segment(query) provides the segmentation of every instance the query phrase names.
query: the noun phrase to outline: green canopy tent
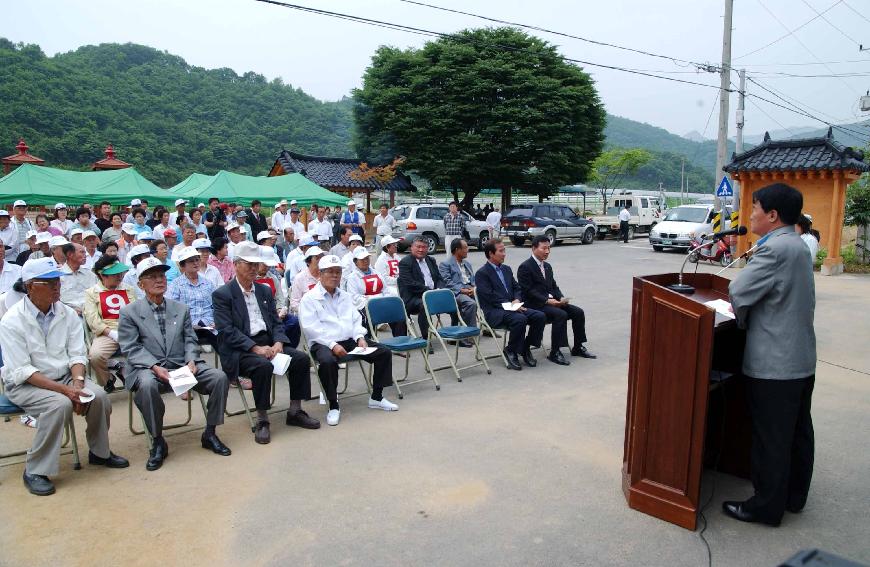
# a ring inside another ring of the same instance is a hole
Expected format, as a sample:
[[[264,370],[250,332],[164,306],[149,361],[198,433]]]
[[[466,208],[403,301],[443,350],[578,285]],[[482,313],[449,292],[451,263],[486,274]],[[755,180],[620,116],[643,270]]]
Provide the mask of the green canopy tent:
[[[215,197],[224,202],[234,202],[248,207],[253,199],[260,199],[265,207],[272,207],[282,199],[290,200],[295,199],[300,207],[306,207],[315,203],[328,206],[345,205],[348,199],[344,196],[330,191],[318,185],[297,173],[272,177],[248,176],[221,170],[215,176],[206,176],[199,174],[194,174],[168,190],[191,201],[204,202],[211,197]]]
[[[11,203],[18,199],[23,199],[30,205],[52,205],[58,202],[65,202],[70,204],[93,203],[108,201],[113,205],[128,205],[133,198],[147,199],[150,206],[161,204],[172,206],[178,196],[157,186],[142,176],[135,168],[101,171],[78,172],[25,164],[0,179],[0,203]]]

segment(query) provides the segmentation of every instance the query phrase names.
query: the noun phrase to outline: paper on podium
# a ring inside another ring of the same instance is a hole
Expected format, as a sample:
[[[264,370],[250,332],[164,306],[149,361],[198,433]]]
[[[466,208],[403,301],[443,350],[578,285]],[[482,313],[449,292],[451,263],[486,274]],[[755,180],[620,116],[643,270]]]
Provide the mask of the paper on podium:
[[[506,302],[501,304],[501,305],[504,310],[511,311],[517,311],[522,307],[524,303],[522,302],[514,303],[508,302]]]
[[[358,346],[351,351],[347,353],[350,355],[367,355],[373,353],[376,349],[376,347],[369,347],[363,348]]]
[[[715,299],[704,303],[705,305],[714,309],[719,314],[729,318],[734,319],[735,317],[734,313],[731,310],[731,305],[729,302],[722,299]]]
[[[279,352],[274,356],[272,360],[273,370],[273,374],[280,375],[284,375],[289,367],[291,360],[291,356],[287,355],[283,353]]]
[[[169,382],[176,396],[179,396],[190,390],[191,388],[197,384],[197,379],[186,365],[169,372]]]

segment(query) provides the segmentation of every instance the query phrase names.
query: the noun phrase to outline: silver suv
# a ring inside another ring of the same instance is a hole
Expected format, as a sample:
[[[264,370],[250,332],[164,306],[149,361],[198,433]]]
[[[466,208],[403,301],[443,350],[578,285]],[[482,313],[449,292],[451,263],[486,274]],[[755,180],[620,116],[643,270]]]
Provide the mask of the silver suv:
[[[445,234],[443,220],[449,209],[447,204],[404,204],[394,207],[390,212],[397,221],[397,225],[392,234],[395,238],[405,238],[400,245],[402,249],[406,249],[417,236],[422,236],[428,241],[430,254],[435,253],[439,246],[443,246],[445,241]],[[476,220],[464,211],[459,211],[466,218],[466,234],[464,235],[470,246],[477,246],[481,251],[489,238],[489,231],[485,222]]]

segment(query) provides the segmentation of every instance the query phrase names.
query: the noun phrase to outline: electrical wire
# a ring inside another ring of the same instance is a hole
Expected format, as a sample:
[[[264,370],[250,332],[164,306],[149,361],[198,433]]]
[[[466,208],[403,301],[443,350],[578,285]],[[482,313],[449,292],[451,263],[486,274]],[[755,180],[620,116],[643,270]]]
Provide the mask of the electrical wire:
[[[850,36],[844,31],[829,20],[822,14],[817,11],[807,0],[802,0],[802,2],[827,23],[833,28],[838,31],[844,36],[855,44],[860,46],[862,44]]]
[[[857,10],[856,10],[843,0],[842,2],[846,7],[857,15],[862,18],[869,23],[870,23],[870,19],[867,18],[867,17]]]
[[[832,61],[822,62],[806,62],[798,63],[794,62],[778,63],[761,64],[743,63],[738,66],[746,68],[761,67],[795,66],[829,65],[827,64],[843,64],[866,63],[870,63],[870,59],[861,59],[857,60]]]
[[[790,36],[794,32],[799,30],[811,23],[821,16],[817,15],[792,30],[785,29],[789,32],[775,39],[767,44],[754,50],[734,58],[733,60],[741,59],[748,56],[759,52],[769,47]],[[830,6],[821,13],[822,14],[826,13],[844,1],[845,0],[839,0]]]
[[[439,32],[411,26],[367,18],[282,2],[275,0],[253,0],[261,3],[270,4],[290,9],[357,22],[358,23],[418,34],[469,42],[492,48],[515,52],[521,52],[537,54],[537,52],[527,49],[481,41],[455,34]],[[720,86],[638,71],[619,66],[605,64],[557,55],[563,61],[617,71],[686,84],[721,90]],[[730,93],[730,89],[725,89]]]
[[[769,85],[762,87],[762,85],[757,82],[758,77],[755,73],[751,77],[755,80],[751,81],[771,94],[773,94],[782,100],[787,100],[794,105],[798,106],[826,117],[830,119],[834,122],[846,122],[849,118],[841,119],[812,107],[809,105]]]

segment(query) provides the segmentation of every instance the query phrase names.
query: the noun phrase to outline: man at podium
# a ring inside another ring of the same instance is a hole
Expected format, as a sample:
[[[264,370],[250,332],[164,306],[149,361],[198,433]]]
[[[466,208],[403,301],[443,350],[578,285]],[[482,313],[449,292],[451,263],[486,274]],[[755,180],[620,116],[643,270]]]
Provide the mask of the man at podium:
[[[747,395],[752,425],[751,473],[754,495],[746,501],[723,501],[723,513],[742,521],[779,525],[785,511],[800,513],[806,502],[812,474],[814,451],[814,436],[810,410],[816,362],[816,345],[813,324],[815,297],[812,263],[804,243],[793,227],[800,217],[803,201],[801,193],[786,184],[776,183],[759,189],[752,196],[751,232],[764,239],[747,266],[729,286],[730,301],[739,327],[746,329],[746,340],[742,371],[747,379]]]

